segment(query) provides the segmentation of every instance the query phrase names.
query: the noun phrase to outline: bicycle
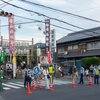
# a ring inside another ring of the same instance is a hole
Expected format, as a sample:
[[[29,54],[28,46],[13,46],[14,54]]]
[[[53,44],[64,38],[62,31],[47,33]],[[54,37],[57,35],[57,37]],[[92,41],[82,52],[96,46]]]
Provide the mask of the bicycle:
[[[3,78],[2,82],[6,82],[11,79],[6,75],[4,75]]]

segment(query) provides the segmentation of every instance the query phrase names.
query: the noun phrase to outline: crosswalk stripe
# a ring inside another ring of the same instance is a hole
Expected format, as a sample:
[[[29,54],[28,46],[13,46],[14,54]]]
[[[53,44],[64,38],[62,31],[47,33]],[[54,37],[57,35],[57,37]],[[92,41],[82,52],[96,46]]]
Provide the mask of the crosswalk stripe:
[[[24,84],[24,82],[15,82],[19,84]]]
[[[5,90],[10,90],[12,88],[4,87],[2,88]]]
[[[21,87],[13,86],[8,84],[2,83],[2,85],[6,86],[17,89]]]
[[[8,83],[3,83],[3,89],[5,90],[9,90],[13,88],[18,89],[22,88],[23,86],[24,88],[24,82],[6,82]],[[60,85],[67,84],[71,84],[73,82],[68,81],[54,80],[53,85]],[[45,86],[46,84],[45,80],[40,81],[42,82],[42,86]],[[36,82],[35,80],[35,84],[36,86]]]
[[[7,83],[13,85],[14,85],[22,87],[25,87],[23,85],[10,82]]]

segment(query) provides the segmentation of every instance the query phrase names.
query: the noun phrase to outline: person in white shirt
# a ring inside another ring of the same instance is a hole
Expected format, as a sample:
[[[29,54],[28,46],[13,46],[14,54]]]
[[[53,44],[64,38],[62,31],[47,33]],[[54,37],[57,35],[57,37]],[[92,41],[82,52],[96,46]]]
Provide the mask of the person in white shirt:
[[[46,88],[44,89],[50,89],[49,84],[49,79],[47,77],[48,73],[49,75],[48,68],[46,66],[43,71],[44,78],[46,82]]]
[[[89,70],[87,69],[86,68],[85,73],[86,77],[90,76],[89,75]]]

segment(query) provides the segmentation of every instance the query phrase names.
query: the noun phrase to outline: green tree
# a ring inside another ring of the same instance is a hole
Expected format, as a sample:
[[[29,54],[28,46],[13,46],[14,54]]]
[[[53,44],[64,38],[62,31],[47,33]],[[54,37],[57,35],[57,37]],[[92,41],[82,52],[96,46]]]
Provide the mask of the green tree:
[[[95,65],[99,65],[100,63],[100,58],[98,57],[87,57],[82,59],[82,64],[84,68],[89,68],[91,64]]]

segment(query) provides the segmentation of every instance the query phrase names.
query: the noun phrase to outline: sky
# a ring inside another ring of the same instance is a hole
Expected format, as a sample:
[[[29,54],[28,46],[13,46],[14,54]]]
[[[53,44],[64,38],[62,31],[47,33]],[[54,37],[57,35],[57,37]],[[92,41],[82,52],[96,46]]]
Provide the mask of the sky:
[[[34,41],[34,44],[40,42],[44,43],[45,41],[45,36],[43,33],[43,32],[45,29],[45,24],[40,22],[36,22],[36,23],[33,22],[33,20],[46,21],[44,20],[49,18],[43,16],[39,16],[38,14],[20,9],[15,7],[8,4],[6,4],[0,0],[0,9],[4,10],[5,11],[13,14],[17,16],[14,16],[14,22],[18,25],[15,25],[15,39],[18,40],[31,40],[33,37]],[[43,14],[50,17],[51,18],[55,18],[79,27],[82,29],[74,27],[65,23],[62,23],[61,21],[50,19],[50,23],[65,28],[72,30],[74,31],[72,31],[66,30],[61,28],[55,27],[51,25],[50,24],[50,29],[55,29],[56,31],[56,40],[57,40],[65,36],[69,33],[73,33],[75,31],[80,31],[84,29],[88,29],[100,26],[100,22],[96,22],[84,19],[84,18],[73,16],[69,14],[61,13],[57,11],[52,10],[38,6],[31,4],[26,3],[21,1],[21,0],[2,0],[7,2],[9,1],[9,3],[25,9],[37,12],[41,14]],[[26,0],[24,1],[28,1],[39,4],[49,7],[50,7],[67,12],[73,14],[74,14],[88,18],[95,20],[100,21],[100,0]],[[0,27],[0,32],[4,39],[8,39],[9,34],[8,31],[8,26],[2,26],[4,25],[8,25],[8,18],[6,17],[0,16],[0,20],[1,22]],[[24,24],[19,24],[26,22],[32,22],[34,23],[32,23]],[[43,30],[39,30],[38,27],[41,27],[42,29]],[[16,17],[19,16],[23,17],[25,18]],[[21,25],[21,26],[19,29],[18,26]],[[28,19],[25,19],[26,18]],[[29,20],[30,19],[32,20]]]

